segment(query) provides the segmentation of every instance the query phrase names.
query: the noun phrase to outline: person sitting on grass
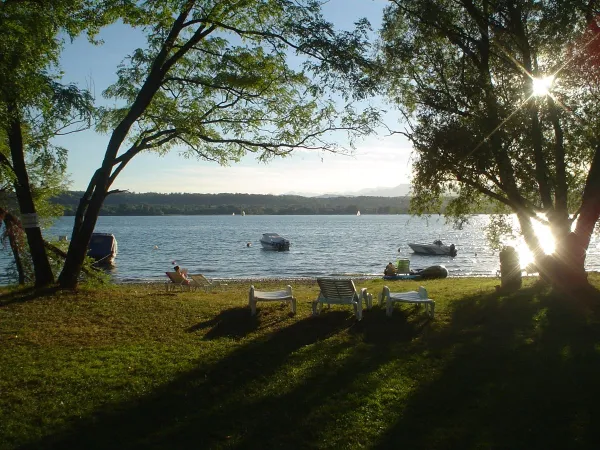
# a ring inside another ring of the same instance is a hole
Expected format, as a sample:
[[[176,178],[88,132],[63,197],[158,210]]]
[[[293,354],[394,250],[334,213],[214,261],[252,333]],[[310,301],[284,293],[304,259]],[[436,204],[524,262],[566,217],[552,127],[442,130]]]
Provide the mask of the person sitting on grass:
[[[183,270],[182,271],[178,265],[174,267],[174,271],[178,274],[183,278],[183,282],[181,283],[188,285],[190,284],[190,280],[187,277],[186,272],[188,271]]]
[[[387,266],[385,267],[384,274],[386,276],[392,276],[396,275],[396,269],[392,262],[389,262]]]

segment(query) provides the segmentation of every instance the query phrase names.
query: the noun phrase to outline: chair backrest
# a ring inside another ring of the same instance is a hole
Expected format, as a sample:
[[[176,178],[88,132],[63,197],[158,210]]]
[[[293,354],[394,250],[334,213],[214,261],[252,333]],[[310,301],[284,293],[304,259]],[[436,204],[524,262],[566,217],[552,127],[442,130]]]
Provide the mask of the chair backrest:
[[[176,272],[165,272],[166,274],[173,283],[180,284],[185,281],[182,275]]]
[[[322,296],[328,299],[345,299],[359,297],[352,279],[326,278],[317,278],[317,282],[320,288]]]
[[[200,274],[194,274],[189,276],[197,283],[203,286],[209,286],[213,283],[207,279],[204,275]]]
[[[420,286],[418,291],[419,293],[419,297],[422,299],[428,299],[428,294],[426,289],[422,286]]]

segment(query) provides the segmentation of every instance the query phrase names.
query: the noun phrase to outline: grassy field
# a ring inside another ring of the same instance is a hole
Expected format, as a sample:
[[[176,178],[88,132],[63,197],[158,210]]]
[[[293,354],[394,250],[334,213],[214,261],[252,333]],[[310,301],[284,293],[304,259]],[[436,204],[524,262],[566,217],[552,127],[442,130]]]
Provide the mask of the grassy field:
[[[567,449],[600,448],[600,315],[584,309],[579,300],[552,293],[533,278],[526,279],[522,289],[510,295],[496,292],[497,278],[436,280],[423,283],[436,301],[436,318],[431,322],[420,308],[409,305],[397,306],[391,319],[377,305],[357,323],[349,307],[326,308],[319,317],[310,317],[310,303],[319,293],[315,282],[292,283],[298,302],[298,315],[291,317],[286,306],[274,303],[259,304],[259,316],[251,318],[247,304],[248,284],[232,284],[213,292],[166,292],[163,285],[123,286],[36,295],[26,290],[3,290],[0,299],[0,448],[157,449],[269,449],[273,448],[314,449],[394,448],[413,449]],[[383,289],[383,279],[356,282],[376,295]],[[393,291],[416,289],[417,282],[386,281]],[[255,286],[266,289],[282,287],[282,283],[259,282]],[[600,275],[590,275],[594,285],[600,287]]]

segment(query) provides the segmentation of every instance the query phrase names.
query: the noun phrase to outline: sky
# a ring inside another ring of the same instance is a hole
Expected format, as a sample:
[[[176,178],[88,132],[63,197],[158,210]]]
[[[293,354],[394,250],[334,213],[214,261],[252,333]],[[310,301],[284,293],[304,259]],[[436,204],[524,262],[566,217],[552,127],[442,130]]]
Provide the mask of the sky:
[[[265,194],[281,194],[294,193],[308,195],[328,193],[350,193],[369,188],[390,187],[408,183],[411,171],[410,161],[411,147],[409,142],[400,135],[380,130],[379,134],[358,140],[353,157],[319,152],[296,151],[291,157],[273,160],[266,164],[256,161],[252,155],[246,157],[239,163],[224,167],[215,163],[182,158],[176,148],[163,157],[150,152],[137,155],[119,176],[111,188],[135,192],[242,193]],[[121,23],[104,28],[99,37],[104,43],[99,46],[90,45],[84,36],[66,44],[61,59],[61,65],[64,72],[63,82],[75,83],[80,87],[90,87],[98,102],[106,102],[100,93],[117,80],[116,69],[125,57],[138,47],[145,47],[145,38]],[[100,167],[109,137],[88,130],[62,137],[56,142],[69,150],[68,171],[72,190],[85,190],[95,170]],[[366,16],[377,30],[386,0],[331,0],[322,7],[325,17],[339,28],[350,29],[357,19]],[[387,125],[396,129],[402,128],[395,113],[391,112],[384,118]],[[375,99],[371,102],[379,106],[379,101]]]

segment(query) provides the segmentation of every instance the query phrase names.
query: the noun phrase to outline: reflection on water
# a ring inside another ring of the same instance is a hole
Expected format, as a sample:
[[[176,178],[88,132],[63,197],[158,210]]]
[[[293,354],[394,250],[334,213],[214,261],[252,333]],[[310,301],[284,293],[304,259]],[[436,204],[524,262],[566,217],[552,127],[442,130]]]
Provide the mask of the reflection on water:
[[[491,249],[485,238],[484,227],[490,222],[487,216],[477,216],[460,231],[445,224],[445,219],[436,215],[428,220],[406,215],[364,215],[358,216],[176,216],[154,217],[100,217],[95,231],[114,233],[118,241],[119,249],[115,267],[109,272],[115,281],[157,281],[166,278],[164,273],[177,264],[193,273],[203,273],[209,277],[253,279],[260,278],[311,278],[330,275],[357,276],[381,276],[386,263],[402,258],[410,259],[410,268],[415,269],[441,264],[446,266],[451,276],[494,276],[499,268],[498,252]],[[455,244],[458,250],[457,257],[415,255],[407,243],[431,243],[436,239]],[[276,232],[291,241],[290,252],[263,251],[258,241],[265,232]],[[65,217],[58,220],[54,227],[43,232],[47,238],[70,235],[73,217]],[[600,270],[600,250],[598,238],[594,235],[586,265],[587,270]],[[10,254],[6,250],[0,253],[0,274],[10,261]],[[527,264],[529,252],[520,244],[516,244],[523,266]]]

